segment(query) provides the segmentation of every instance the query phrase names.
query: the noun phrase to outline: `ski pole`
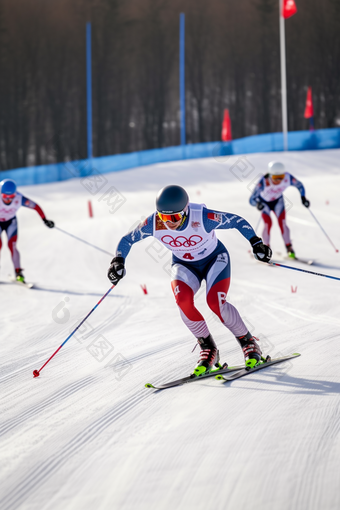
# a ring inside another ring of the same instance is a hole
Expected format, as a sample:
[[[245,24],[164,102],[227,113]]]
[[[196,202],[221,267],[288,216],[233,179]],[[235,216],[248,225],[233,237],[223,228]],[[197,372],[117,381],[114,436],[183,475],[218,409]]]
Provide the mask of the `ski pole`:
[[[334,248],[337,253],[340,251],[335,247],[335,246],[323,228],[315,216],[312,212],[310,208],[308,208],[309,211],[312,216],[318,225]]]
[[[320,276],[332,279],[339,280],[340,282],[340,278],[332,276],[314,272],[298,268],[281,264],[273,262],[269,262],[268,264],[273,266],[282,267],[284,268],[302,272],[307,273],[318,276]]]
[[[57,353],[66,343],[73,335],[86,320],[99,305],[111,291],[115,286],[116,285],[112,285],[112,286],[102,297],[99,301],[86,316],[81,322],[72,332],[66,339],[58,348],[52,355],[43,365],[39,370],[34,370],[33,373],[34,378],[39,376],[42,370]]]
[[[102,249],[72,234],[58,227],[54,227],[55,229],[60,231],[65,234],[78,240],[98,250],[111,256],[112,257],[113,255],[105,250]]]

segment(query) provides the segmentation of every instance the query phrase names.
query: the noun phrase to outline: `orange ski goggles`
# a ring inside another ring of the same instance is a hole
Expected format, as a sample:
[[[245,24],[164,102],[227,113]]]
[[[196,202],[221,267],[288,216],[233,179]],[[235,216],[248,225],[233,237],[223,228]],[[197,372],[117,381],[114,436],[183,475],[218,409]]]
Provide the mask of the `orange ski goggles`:
[[[282,174],[278,175],[272,175],[271,177],[273,181],[282,181],[284,179],[285,175],[286,174]]]
[[[183,217],[185,213],[184,211],[180,212],[171,214],[165,214],[158,212],[157,212],[160,219],[164,222],[170,222],[175,223],[181,220],[182,220]]]

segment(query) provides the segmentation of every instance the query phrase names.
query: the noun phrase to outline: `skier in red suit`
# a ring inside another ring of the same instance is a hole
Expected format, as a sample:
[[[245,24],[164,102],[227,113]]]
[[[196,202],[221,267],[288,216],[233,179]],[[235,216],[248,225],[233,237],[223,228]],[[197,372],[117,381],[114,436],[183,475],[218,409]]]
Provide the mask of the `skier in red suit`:
[[[264,262],[269,262],[272,252],[255,233],[250,224],[243,218],[234,214],[209,209],[203,204],[191,203],[185,189],[176,185],[170,185],[162,189],[158,194],[156,201],[156,211],[135,229],[120,240],[116,253],[108,272],[108,277],[112,283],[116,284],[125,276],[125,260],[133,244],[149,236],[153,236],[172,252],[172,268],[171,285],[182,319],[196,339],[201,348],[200,359],[193,373],[200,375],[211,370],[214,366],[219,364],[219,352],[205,320],[195,306],[194,297],[201,285],[202,279],[206,281],[206,297],[208,306],[219,318],[224,326],[232,332],[241,346],[248,366],[255,366],[261,359],[261,351],[256,339],[248,330],[237,309],[226,300],[230,282],[230,259],[228,251],[216,236],[216,230],[235,228],[250,242],[255,257]]]
[[[48,228],[54,228],[54,222],[46,219],[45,215],[40,206],[17,191],[16,183],[10,179],[6,179],[0,182],[0,251],[2,246],[1,235],[4,230],[7,234],[8,246],[10,250],[15,271],[17,281],[25,283],[22,267],[20,267],[20,255],[17,247],[18,231],[16,213],[21,206],[36,210]]]
[[[282,236],[286,247],[287,253],[290,258],[295,258],[295,252],[293,248],[289,229],[286,222],[286,214],[283,193],[289,186],[293,186],[297,188],[300,193],[302,203],[307,209],[310,205],[310,201],[305,197],[305,189],[302,183],[289,173],[285,171],[284,165],[279,162],[270,162],[268,166],[268,173],[261,178],[257,184],[251,196],[249,201],[252,206],[256,206],[261,212],[264,223],[264,227],[262,235],[265,244],[270,245],[270,233],[272,225],[271,212],[277,217]]]

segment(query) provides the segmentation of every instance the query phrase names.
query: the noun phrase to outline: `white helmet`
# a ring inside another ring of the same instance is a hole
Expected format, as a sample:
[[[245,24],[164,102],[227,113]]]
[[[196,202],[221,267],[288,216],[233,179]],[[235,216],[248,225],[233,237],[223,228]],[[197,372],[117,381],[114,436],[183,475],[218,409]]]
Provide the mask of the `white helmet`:
[[[285,169],[284,165],[281,162],[273,161],[268,164],[268,166],[269,174],[273,176],[277,175],[281,175],[285,173]]]

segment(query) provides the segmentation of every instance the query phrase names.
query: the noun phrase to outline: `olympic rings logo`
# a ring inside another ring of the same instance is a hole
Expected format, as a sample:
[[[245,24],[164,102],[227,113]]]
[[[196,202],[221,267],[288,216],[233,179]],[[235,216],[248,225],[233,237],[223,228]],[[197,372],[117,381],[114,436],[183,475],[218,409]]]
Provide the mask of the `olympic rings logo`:
[[[165,244],[169,245],[171,247],[176,248],[183,247],[187,248],[189,247],[193,247],[200,243],[203,239],[201,236],[197,235],[192,235],[189,239],[183,236],[179,236],[175,238],[169,235],[166,235],[161,238],[161,241]]]

